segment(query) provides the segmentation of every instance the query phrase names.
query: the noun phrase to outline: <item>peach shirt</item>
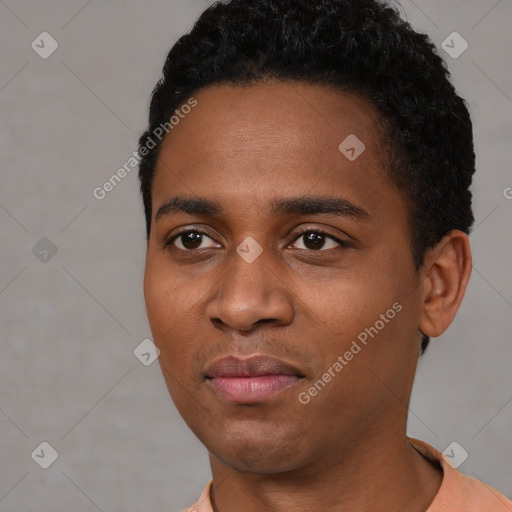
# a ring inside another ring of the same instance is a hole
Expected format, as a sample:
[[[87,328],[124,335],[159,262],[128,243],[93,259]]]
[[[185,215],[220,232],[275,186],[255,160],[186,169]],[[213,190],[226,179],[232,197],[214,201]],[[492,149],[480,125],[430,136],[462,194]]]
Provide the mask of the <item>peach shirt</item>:
[[[443,470],[443,479],[440,489],[426,512],[512,512],[512,502],[504,496],[489,486],[473,478],[458,472],[451,464],[448,458],[432,446],[423,441],[408,437],[409,443],[425,457],[430,460],[439,463]],[[210,481],[204,489],[197,502],[182,512],[213,512],[210,500],[210,492],[212,481]]]

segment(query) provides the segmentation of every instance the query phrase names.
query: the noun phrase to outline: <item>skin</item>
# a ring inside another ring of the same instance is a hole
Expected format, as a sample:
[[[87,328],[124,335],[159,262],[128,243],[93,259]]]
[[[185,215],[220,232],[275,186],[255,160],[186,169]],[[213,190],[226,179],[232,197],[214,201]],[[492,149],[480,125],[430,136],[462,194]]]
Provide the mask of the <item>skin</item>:
[[[424,266],[416,272],[412,258],[407,205],[402,195],[386,177],[386,153],[373,105],[356,95],[330,90],[321,86],[271,81],[250,86],[216,85],[196,92],[197,106],[167,135],[160,154],[152,190],[153,216],[145,269],[144,292],[151,331],[161,352],[159,360],[172,400],[189,427],[208,449],[214,483],[211,498],[215,512],[239,512],[241,502],[245,512],[305,510],[314,511],[336,510],[421,512],[427,509],[441,485],[442,470],[425,459],[406,440],[408,406],[419,353],[420,331],[435,338],[448,328],[463,298],[471,270],[471,254],[467,235],[454,229],[426,254]],[[215,358],[232,354],[246,357],[255,354],[273,355],[300,369],[305,378],[264,402],[251,405],[228,403],[212,391],[204,379],[205,369]],[[363,218],[325,214],[272,215],[270,201],[301,196],[343,197],[369,214]],[[397,301],[403,308],[306,406],[298,400],[298,394],[308,390],[367,327],[372,326]],[[158,208],[174,197],[200,196],[220,202],[224,211],[218,216],[172,212],[155,219]],[[356,134],[367,148],[354,162],[345,158],[337,147],[350,134]],[[259,258],[248,264],[235,250],[249,236],[263,248]],[[179,228],[208,233],[195,243],[176,235]],[[312,245],[304,235],[323,227],[329,234]],[[331,236],[349,243],[342,247]]]

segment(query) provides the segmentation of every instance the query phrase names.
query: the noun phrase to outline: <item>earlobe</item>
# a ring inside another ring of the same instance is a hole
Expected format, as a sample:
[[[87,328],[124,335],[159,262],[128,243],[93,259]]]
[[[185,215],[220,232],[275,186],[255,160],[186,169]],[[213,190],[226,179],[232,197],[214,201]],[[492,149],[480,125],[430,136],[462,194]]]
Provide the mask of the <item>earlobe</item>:
[[[468,235],[458,230],[454,230],[449,233],[434,247],[426,253],[421,277],[422,299],[420,320],[418,329],[426,335],[432,337],[440,336],[452,322],[459,308],[466,290],[472,268],[472,258]]]

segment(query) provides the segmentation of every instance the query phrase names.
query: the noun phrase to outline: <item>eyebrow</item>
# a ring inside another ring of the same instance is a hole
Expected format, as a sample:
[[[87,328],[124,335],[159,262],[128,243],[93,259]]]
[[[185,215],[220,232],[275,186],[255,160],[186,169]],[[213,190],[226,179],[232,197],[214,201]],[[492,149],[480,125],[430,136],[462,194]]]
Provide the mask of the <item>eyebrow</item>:
[[[292,198],[278,199],[271,202],[270,209],[272,215],[277,216],[328,214],[351,218],[362,221],[367,221],[370,217],[368,212],[344,198],[319,196],[301,196]],[[224,211],[221,204],[217,201],[201,197],[183,197],[175,196],[175,197],[161,205],[156,213],[155,222],[159,221],[162,217],[178,213],[216,217],[220,217]]]

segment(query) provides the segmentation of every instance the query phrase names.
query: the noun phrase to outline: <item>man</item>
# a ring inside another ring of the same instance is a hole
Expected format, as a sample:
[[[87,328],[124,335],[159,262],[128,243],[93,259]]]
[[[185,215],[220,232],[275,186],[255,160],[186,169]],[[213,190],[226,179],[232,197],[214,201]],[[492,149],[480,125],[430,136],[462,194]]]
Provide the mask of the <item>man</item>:
[[[456,94],[441,60],[427,36],[415,33],[392,8],[374,0],[233,0],[208,7],[191,30],[172,47],[151,100],[148,130],[140,137],[140,180],[146,215],[148,243],[144,288],[148,316],[167,386],[179,413],[208,450],[213,478],[190,511],[211,512],[304,511],[512,511],[512,502],[486,485],[457,472],[434,447],[406,436],[407,413],[418,357],[432,338],[441,335],[452,322],[464,296],[472,265],[468,234],[473,222],[470,187],[475,165],[471,120],[463,100]]]

